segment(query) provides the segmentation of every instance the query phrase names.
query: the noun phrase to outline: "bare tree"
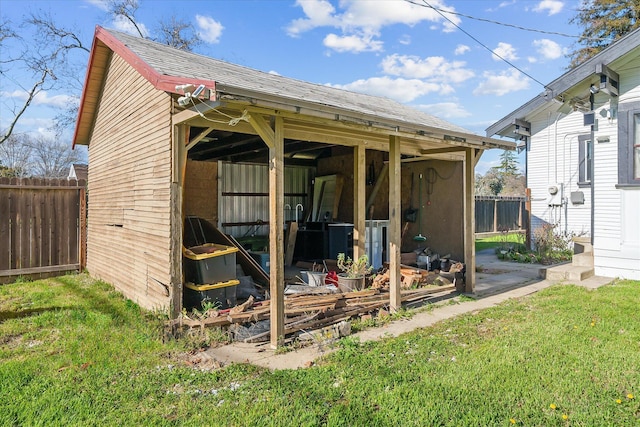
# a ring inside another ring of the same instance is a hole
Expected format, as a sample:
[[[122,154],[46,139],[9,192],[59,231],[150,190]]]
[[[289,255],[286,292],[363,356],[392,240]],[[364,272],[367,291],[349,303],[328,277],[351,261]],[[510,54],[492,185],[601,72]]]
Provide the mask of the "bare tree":
[[[37,33],[38,37],[28,43],[15,35],[8,23],[2,27],[2,39],[0,39],[0,48],[5,49],[5,41],[11,38],[22,43],[22,48],[17,55],[3,60],[3,65],[10,64],[23,68],[33,77],[33,81],[28,87],[18,84],[24,93],[22,104],[15,104],[9,108],[13,113],[13,117],[0,137],[0,144],[4,143],[12,134],[17,123],[41,91],[56,89],[72,81],[77,75],[70,59],[72,52],[78,50],[82,51],[85,57],[89,50],[82,42],[79,36],[70,30],[55,24],[49,14],[33,14],[25,21],[24,25]],[[6,70],[1,69],[2,74],[6,76]]]
[[[32,155],[31,166],[33,175],[46,178],[63,178],[67,176],[69,169],[72,164],[77,163],[81,160],[81,155],[79,151],[72,149],[71,145],[66,141],[57,138],[47,137],[41,135],[31,139],[30,143]]]
[[[25,177],[30,175],[30,162],[32,150],[30,143],[25,143],[25,140],[31,138],[27,135],[17,135],[15,134],[8,137],[6,141],[0,145],[0,176],[11,177]]]
[[[158,32],[159,34],[158,41],[175,48],[187,51],[191,51],[202,43],[202,41],[192,24],[172,16],[169,20],[161,20]]]
[[[82,90],[82,78],[90,48],[84,37],[73,29],[59,25],[49,13],[40,12],[31,14],[21,25],[21,34],[34,34],[29,40],[22,37],[15,31],[9,21],[0,22],[0,49],[4,52],[17,52],[12,57],[1,56],[0,61],[0,76],[10,79],[8,71],[24,70],[24,77],[18,81],[12,79],[24,94],[17,103],[5,97],[0,102],[4,103],[11,116],[5,128],[0,130],[0,146],[14,133],[17,124],[39,94],[44,91],[64,89],[68,96],[78,101]],[[173,16],[170,20],[160,22],[158,33],[160,41],[176,48],[190,51],[202,42],[192,25]],[[139,36],[149,38],[145,28],[136,17],[139,6],[138,0],[109,0],[108,14],[114,19],[121,19],[128,23]],[[58,135],[73,125],[77,116],[78,102],[69,102],[55,118],[53,128]],[[9,50],[9,43],[15,48]]]

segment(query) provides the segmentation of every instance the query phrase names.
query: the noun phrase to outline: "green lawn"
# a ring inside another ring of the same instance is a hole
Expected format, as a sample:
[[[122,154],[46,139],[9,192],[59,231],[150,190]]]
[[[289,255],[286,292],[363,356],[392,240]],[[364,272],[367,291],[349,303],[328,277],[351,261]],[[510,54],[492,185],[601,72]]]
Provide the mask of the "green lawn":
[[[520,244],[524,244],[524,235],[520,233],[507,233],[509,234],[504,234],[481,238],[477,238],[475,241],[475,248],[476,252],[486,249],[492,248],[496,248],[507,245],[512,245],[515,247]]]
[[[628,426],[640,424],[640,315],[640,281],[620,281],[592,292],[572,285],[556,286],[526,298],[508,301],[492,309],[476,312],[392,339],[362,344],[352,338],[343,339],[340,350],[310,369],[272,372],[242,365],[204,372],[180,361],[188,345],[179,341],[162,342],[160,316],[146,313],[114,292],[108,285],[81,275],[0,286],[0,425],[124,425],[343,426],[501,426]]]

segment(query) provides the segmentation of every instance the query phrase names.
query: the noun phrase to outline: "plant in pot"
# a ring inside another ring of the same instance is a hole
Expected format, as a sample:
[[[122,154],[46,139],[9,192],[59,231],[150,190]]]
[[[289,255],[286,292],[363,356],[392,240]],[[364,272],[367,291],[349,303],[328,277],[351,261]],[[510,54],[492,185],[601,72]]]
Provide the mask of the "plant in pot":
[[[337,266],[343,272],[338,274],[338,287],[343,292],[350,292],[360,290],[364,288],[365,276],[371,272],[373,268],[368,262],[368,257],[366,254],[361,256],[357,259],[352,259],[343,253],[339,253],[337,259]]]

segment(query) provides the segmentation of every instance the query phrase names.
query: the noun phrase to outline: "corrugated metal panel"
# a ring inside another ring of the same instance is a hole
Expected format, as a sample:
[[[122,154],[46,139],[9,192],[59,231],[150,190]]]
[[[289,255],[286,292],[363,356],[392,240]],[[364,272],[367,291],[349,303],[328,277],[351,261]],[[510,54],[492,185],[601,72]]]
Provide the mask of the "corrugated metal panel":
[[[254,225],[222,226],[227,223],[238,223],[269,222],[269,201],[268,196],[269,188],[268,169],[266,165],[221,162],[219,169],[220,173],[219,216],[219,227],[226,233],[238,237],[243,237],[251,235],[268,235],[268,225]],[[299,203],[303,208],[297,210],[301,221],[310,207],[310,197],[305,197],[309,192],[310,185],[315,173],[314,167],[285,167],[284,186],[285,195],[284,200],[285,205],[284,220],[295,220],[295,208]]]

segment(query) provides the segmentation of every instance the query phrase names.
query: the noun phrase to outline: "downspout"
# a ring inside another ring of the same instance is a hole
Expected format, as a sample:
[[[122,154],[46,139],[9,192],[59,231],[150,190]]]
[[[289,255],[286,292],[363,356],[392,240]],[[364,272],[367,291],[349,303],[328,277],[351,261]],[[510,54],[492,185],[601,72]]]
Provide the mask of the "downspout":
[[[591,178],[591,183],[590,187],[591,191],[591,209],[590,228],[591,226],[590,235],[590,242],[593,248],[594,243],[595,217],[595,160],[594,156],[595,146],[595,142],[594,138],[595,134],[594,130],[594,126],[592,124],[591,129],[591,142],[590,146],[591,168],[592,173]]]

